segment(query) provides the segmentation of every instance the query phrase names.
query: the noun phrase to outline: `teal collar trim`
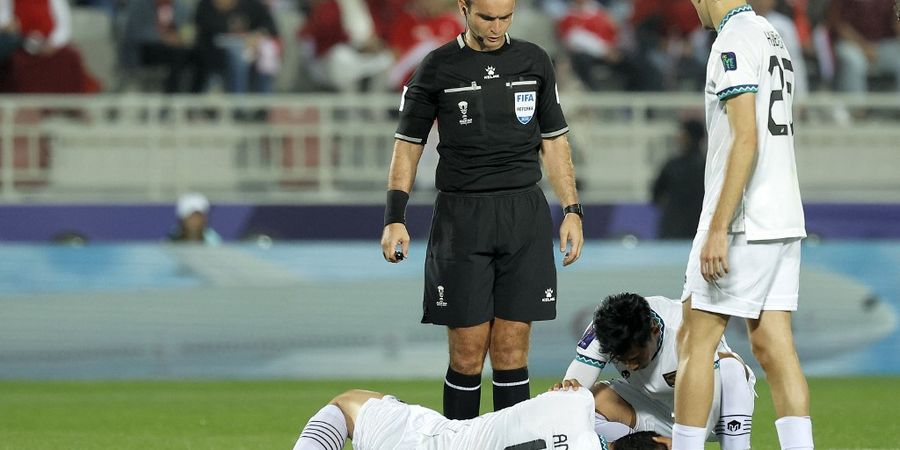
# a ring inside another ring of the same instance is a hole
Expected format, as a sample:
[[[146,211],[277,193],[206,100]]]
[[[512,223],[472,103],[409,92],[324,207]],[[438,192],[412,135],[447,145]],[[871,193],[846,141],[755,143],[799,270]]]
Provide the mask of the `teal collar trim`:
[[[718,27],[716,31],[720,33],[723,29],[726,23],[734,16],[740,13],[753,11],[752,7],[748,4],[744,4],[744,5],[734,8],[727,13],[723,18]]]

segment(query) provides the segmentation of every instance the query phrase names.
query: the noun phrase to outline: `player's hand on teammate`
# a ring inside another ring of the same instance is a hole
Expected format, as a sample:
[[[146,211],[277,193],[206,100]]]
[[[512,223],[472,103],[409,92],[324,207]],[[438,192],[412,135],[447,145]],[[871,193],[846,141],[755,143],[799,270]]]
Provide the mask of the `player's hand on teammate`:
[[[560,251],[564,253],[563,266],[567,266],[577,260],[580,256],[584,242],[581,217],[576,214],[571,213],[565,215],[559,231],[560,243]]]
[[[728,261],[728,236],[726,231],[722,230],[710,230],[707,235],[706,240],[700,254],[700,267],[703,278],[708,282],[714,282],[724,277],[729,272]]]
[[[385,260],[392,263],[398,263],[408,256],[410,237],[406,227],[403,223],[391,223],[384,227],[381,243],[382,250]]]
[[[671,450],[672,446],[672,439],[668,437],[662,436],[656,436],[651,439],[656,442],[665,445],[666,449]]]
[[[563,381],[559,383],[554,384],[548,391],[561,391],[576,390],[582,386],[577,379],[569,379]]]

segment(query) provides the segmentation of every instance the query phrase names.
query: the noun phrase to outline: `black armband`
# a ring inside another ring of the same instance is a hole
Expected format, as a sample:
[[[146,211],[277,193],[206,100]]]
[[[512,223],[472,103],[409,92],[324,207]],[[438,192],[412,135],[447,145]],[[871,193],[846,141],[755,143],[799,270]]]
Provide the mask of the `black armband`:
[[[405,216],[406,208],[409,198],[409,194],[401,190],[387,190],[387,199],[384,217],[384,224],[387,225],[393,223],[405,223]]]

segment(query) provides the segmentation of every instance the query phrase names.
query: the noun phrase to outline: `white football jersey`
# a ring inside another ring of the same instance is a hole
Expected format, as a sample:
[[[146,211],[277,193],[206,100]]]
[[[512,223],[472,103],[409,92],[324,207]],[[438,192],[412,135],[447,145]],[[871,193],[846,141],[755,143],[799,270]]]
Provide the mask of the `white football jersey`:
[[[756,92],[757,159],[732,222],[731,232],[745,232],[748,241],[802,237],[806,236],[794,151],[792,104],[795,87],[793,63],[781,37],[764,17],[757,16],[748,4],[729,11],[722,21],[708,61],[705,95],[707,127],[709,136],[705,178],[705,196],[698,230],[708,230],[722,190],[733,137],[726,113],[726,100],[739,94]]]
[[[617,361],[612,361],[617,370],[626,381],[642,390],[644,394],[674,410],[674,388],[678,362],[676,350],[676,337],[682,322],[682,302],[659,296],[645,297],[651,309],[652,318],[659,326],[661,331],[656,350],[647,368],[631,371]],[[596,332],[592,322],[587,327],[582,338],[576,348],[576,357],[566,374],[565,379],[575,378],[584,386],[592,386],[597,380],[602,370],[612,360],[608,354],[601,352],[599,343],[596,338]],[[731,352],[723,336],[717,348],[717,352]],[[717,355],[711,358],[711,363],[719,359]],[[593,370],[584,370],[583,364]]]
[[[457,420],[437,419],[420,431],[428,437],[423,448],[430,450],[506,449],[543,449],[596,450],[605,449],[607,444],[594,432],[594,398],[588,389],[579,389],[575,391],[564,391],[548,392],[510,407],[469,420]]]

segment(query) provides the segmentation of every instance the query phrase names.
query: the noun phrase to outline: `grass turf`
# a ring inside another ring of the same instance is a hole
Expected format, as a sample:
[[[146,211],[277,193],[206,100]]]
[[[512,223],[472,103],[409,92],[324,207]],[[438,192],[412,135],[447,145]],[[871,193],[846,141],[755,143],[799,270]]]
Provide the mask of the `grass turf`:
[[[240,382],[218,381],[76,382],[0,382],[0,450],[85,449],[147,450],[164,449],[290,449],[302,426],[311,415],[335,395],[350,388],[364,388],[394,394],[406,401],[440,409],[442,392],[439,380],[392,381],[376,380],[343,380],[339,381],[258,381]],[[818,449],[899,449],[900,442],[900,377],[810,379],[815,438]],[[773,423],[774,413],[766,382],[760,382],[754,422],[753,446],[757,449],[778,449]],[[531,383],[534,395],[556,380],[535,378]],[[482,405],[490,406],[490,389],[484,389]]]

